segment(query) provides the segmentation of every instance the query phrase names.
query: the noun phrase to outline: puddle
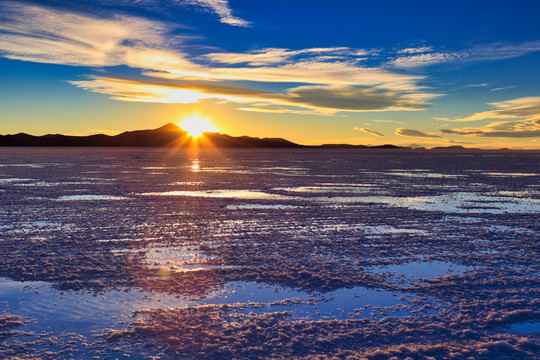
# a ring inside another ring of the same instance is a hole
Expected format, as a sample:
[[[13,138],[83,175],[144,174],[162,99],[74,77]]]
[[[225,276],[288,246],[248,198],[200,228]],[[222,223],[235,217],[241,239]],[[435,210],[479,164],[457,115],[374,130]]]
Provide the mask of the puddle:
[[[146,262],[150,268],[165,268],[171,271],[193,271],[223,267],[218,262],[219,259],[206,256],[199,251],[186,247],[161,247],[157,248],[151,248],[146,251]]]
[[[540,322],[534,321],[529,321],[531,322],[527,322],[519,323],[511,325],[511,330],[520,333],[540,333]]]
[[[174,296],[161,293],[152,293],[133,290],[129,291],[110,291],[97,295],[88,293],[69,291],[61,292],[50,287],[49,283],[41,282],[19,282],[0,278],[0,298],[2,302],[1,310],[7,313],[22,316],[36,321],[25,328],[29,330],[42,331],[51,331],[55,333],[61,333],[76,332],[88,336],[94,331],[113,326],[122,319],[128,319],[133,311],[142,308],[164,308],[174,306],[185,306],[187,302]]]
[[[450,262],[437,261],[427,262],[411,262],[403,264],[399,264],[382,266],[374,266],[366,267],[366,272],[385,276],[388,282],[403,285],[403,284],[412,285],[418,282],[419,279],[430,279],[432,280],[438,277],[444,277],[447,275],[454,274],[458,275],[462,274],[466,271],[471,269],[471,267]]]
[[[232,304],[237,303],[256,304],[255,308],[251,307],[245,310],[257,314],[281,311],[290,311],[298,320],[307,318],[317,320],[363,318],[393,316],[406,316],[411,315],[416,306],[410,304],[412,300],[417,299],[414,295],[398,293],[394,293],[380,289],[373,289],[362,287],[356,287],[349,289],[342,289],[323,294],[319,293],[309,294],[305,292],[262,283],[248,282],[232,282],[227,284],[222,292],[223,295],[203,301],[204,304]]]

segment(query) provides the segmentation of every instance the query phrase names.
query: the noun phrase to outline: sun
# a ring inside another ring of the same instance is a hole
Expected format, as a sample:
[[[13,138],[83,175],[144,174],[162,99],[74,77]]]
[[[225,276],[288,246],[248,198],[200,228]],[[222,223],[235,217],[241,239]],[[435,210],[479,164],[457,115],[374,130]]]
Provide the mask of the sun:
[[[198,114],[194,114],[194,115],[184,118],[182,122],[178,123],[178,124],[183,130],[187,131],[189,135],[195,138],[201,137],[203,134],[203,132],[211,132],[216,131],[215,126],[211,123],[209,119],[202,117]]]

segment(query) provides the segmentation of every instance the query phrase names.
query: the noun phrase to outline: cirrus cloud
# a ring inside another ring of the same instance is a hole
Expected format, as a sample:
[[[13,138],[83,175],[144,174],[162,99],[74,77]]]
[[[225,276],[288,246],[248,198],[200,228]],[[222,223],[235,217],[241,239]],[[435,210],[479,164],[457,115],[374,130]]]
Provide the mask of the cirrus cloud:
[[[364,128],[354,127],[354,130],[361,131],[372,135],[379,136],[385,136],[384,134],[377,132],[368,128]]]
[[[182,0],[179,2],[193,5],[200,6],[205,9],[214,13],[220,18],[220,22],[231,25],[236,26],[246,27],[250,26],[250,22],[232,15],[232,11],[227,0]]]
[[[497,43],[477,46],[472,48],[454,51],[429,51],[432,49],[422,48],[426,51],[416,53],[413,51],[398,51],[399,55],[406,54],[397,57],[388,62],[389,66],[402,69],[409,69],[449,63],[468,63],[484,61],[491,61],[512,58],[522,56],[534,52],[540,51],[540,41],[531,41],[516,44],[502,43]]]

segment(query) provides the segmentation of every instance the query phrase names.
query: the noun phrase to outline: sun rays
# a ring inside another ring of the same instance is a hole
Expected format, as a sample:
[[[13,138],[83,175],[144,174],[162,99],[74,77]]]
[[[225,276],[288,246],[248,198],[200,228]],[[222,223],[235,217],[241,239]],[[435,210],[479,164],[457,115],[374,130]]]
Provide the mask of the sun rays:
[[[198,138],[202,136],[204,132],[216,132],[216,127],[211,123],[209,119],[202,117],[197,114],[184,118],[181,122],[177,123],[181,128],[187,132],[190,136],[194,138]]]

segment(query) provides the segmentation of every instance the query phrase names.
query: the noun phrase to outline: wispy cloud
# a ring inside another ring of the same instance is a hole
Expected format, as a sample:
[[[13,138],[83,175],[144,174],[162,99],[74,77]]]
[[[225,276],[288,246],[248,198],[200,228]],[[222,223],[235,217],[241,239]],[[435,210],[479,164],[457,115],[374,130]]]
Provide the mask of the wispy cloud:
[[[430,53],[426,54],[423,54],[408,56],[399,57],[390,61],[389,64],[395,68],[406,69],[421,67],[446,63],[457,61],[459,59],[459,55],[455,53]]]
[[[455,119],[452,121],[461,121],[463,122],[485,120],[497,119],[500,121],[494,121],[482,127],[469,127],[454,129],[445,129],[441,132],[447,134],[483,137],[522,138],[540,136],[540,97],[524,97],[506,101],[491,103],[490,104],[498,109],[488,111],[480,112],[464,118]],[[509,122],[508,119],[514,119]]]
[[[377,132],[368,128],[364,128],[354,127],[353,129],[355,130],[364,132],[372,135],[379,136],[385,136],[384,134]]]
[[[481,128],[450,129],[441,130],[443,134],[468,136],[481,137],[513,138],[521,138],[540,137],[540,128],[539,124],[528,124],[530,129],[526,130],[521,130],[517,127],[513,130],[505,131],[490,131],[489,129]],[[513,124],[517,126],[518,124]]]
[[[440,136],[427,134],[421,131],[417,130],[410,129],[398,128],[395,132],[396,135],[408,136],[412,137],[433,138],[440,138]]]
[[[397,54],[413,54],[429,52],[433,50],[434,49],[430,46],[424,46],[423,47],[407,48],[396,51],[399,53]]]
[[[256,50],[244,53],[236,53],[228,52],[212,53],[204,55],[201,57],[217,63],[234,64],[239,64],[244,63],[253,66],[259,66],[277,64],[286,62],[300,55],[310,55],[329,54],[333,56],[324,56],[325,60],[332,59],[338,59],[342,58],[341,55],[345,55],[349,56],[356,53],[345,47],[334,47],[332,48],[311,48],[298,50],[294,50],[279,48],[268,48]],[[321,55],[316,57],[321,60]]]
[[[220,22],[231,25],[236,26],[247,27],[251,25],[250,22],[235,16],[233,16],[232,11],[227,0],[177,0],[178,2],[183,3],[199,6],[218,15]]]
[[[475,144],[471,142],[460,141],[449,139],[444,139],[445,142],[452,144]]]
[[[239,108],[238,110],[246,111],[250,112],[273,113],[281,113],[292,114],[307,115],[330,116],[334,114],[334,111],[314,110],[301,110],[288,108],[278,107],[270,107],[252,106],[250,107]]]
[[[403,53],[398,51],[399,54],[405,54],[407,55],[397,57],[388,62],[389,65],[396,68],[408,69],[450,63],[466,63],[484,61],[491,61],[512,58],[522,56],[534,52],[540,51],[540,41],[533,41],[531,42],[524,42],[517,44],[499,43],[484,45],[480,45],[473,48],[455,51],[434,51],[417,54],[407,52]]]
[[[149,55],[149,49],[161,46],[164,42],[163,34],[167,32],[167,28],[164,24],[136,17],[122,16],[115,16],[111,18],[100,18],[36,6],[7,3],[0,6],[5,20],[0,23],[0,54],[6,58],[28,61],[77,66],[109,66],[122,65],[135,66],[142,65],[133,59],[134,55]]]
[[[464,87],[469,87],[476,88],[486,87],[490,86],[486,83],[479,83],[477,84],[472,84],[464,85]]]
[[[517,86],[515,85],[510,85],[508,86],[502,87],[490,89],[490,91],[500,91],[509,89],[514,88]]]

